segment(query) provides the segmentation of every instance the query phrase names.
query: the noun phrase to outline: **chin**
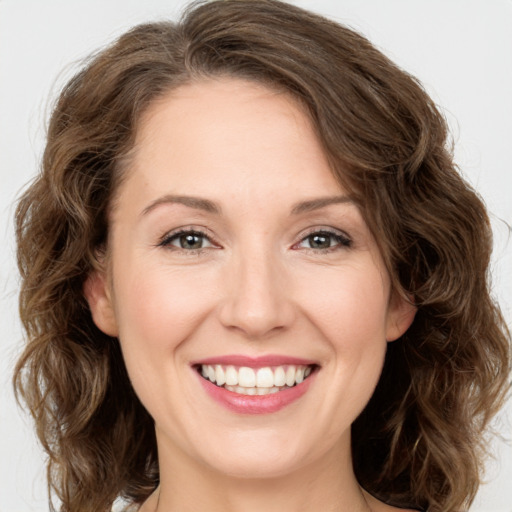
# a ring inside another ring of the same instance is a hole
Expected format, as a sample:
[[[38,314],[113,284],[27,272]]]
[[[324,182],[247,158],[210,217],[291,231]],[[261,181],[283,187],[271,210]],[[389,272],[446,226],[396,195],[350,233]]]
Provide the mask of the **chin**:
[[[213,471],[227,476],[245,479],[262,479],[283,477],[297,471],[314,460],[315,456],[307,446],[311,444],[318,447],[318,442],[312,443],[312,439],[305,439],[302,443],[299,439],[291,440],[288,432],[284,435],[270,430],[264,431],[233,432],[229,437],[229,443],[216,442],[209,446],[205,446],[201,451],[201,458]],[[323,454],[317,453],[318,458]]]
[[[272,479],[284,477],[297,471],[304,465],[304,462],[295,458],[281,457],[277,454],[270,457],[261,453],[250,453],[227,459],[213,461],[210,465],[211,469],[217,473],[230,477],[250,480],[267,479]]]

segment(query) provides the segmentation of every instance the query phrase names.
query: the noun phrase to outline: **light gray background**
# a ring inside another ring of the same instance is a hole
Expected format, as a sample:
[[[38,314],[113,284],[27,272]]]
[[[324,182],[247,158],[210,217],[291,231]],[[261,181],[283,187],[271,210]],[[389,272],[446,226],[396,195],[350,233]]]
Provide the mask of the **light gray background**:
[[[47,511],[44,459],[32,432],[30,420],[17,409],[12,395],[10,381],[13,364],[21,346],[22,334],[17,314],[17,272],[15,267],[12,220],[13,203],[18,192],[35,173],[42,150],[48,99],[77,68],[76,62],[136,23],[166,17],[175,17],[185,2],[180,0],[0,0],[0,373],[0,512]],[[512,0],[302,0],[295,3],[337,19],[363,32],[401,66],[420,78],[437,103],[442,106],[452,128],[456,145],[456,159],[466,177],[477,187],[492,213],[497,237],[493,263],[493,278],[496,297],[503,305],[508,322],[512,319],[512,241],[502,220],[512,224],[512,179],[510,149],[512,142]],[[505,440],[496,440],[493,445],[497,460],[488,464],[487,483],[482,488],[470,512],[512,512],[512,459],[511,428],[512,406],[495,422]]]

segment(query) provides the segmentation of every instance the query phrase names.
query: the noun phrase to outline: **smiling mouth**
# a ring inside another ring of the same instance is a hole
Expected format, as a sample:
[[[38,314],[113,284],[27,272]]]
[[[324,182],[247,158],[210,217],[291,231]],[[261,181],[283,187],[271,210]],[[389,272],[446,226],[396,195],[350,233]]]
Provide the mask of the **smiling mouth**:
[[[317,369],[317,365],[292,365],[269,366],[258,368],[253,368],[244,366],[199,364],[195,368],[203,378],[211,382],[217,386],[238,394],[247,395],[266,395],[276,393],[296,386],[305,380]]]

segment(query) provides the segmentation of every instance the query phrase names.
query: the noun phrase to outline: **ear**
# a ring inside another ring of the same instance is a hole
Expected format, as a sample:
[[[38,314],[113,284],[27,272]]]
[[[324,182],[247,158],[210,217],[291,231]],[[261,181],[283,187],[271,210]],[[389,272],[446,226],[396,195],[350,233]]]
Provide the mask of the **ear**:
[[[83,293],[89,305],[94,323],[101,331],[110,336],[114,337],[118,337],[118,330],[110,288],[105,272],[97,270],[93,270],[86,279],[83,286]]]
[[[411,325],[414,319],[417,309],[414,304],[412,296],[407,298],[404,297],[395,291],[391,298],[387,317],[386,332],[386,340],[389,342],[394,341],[404,334]]]

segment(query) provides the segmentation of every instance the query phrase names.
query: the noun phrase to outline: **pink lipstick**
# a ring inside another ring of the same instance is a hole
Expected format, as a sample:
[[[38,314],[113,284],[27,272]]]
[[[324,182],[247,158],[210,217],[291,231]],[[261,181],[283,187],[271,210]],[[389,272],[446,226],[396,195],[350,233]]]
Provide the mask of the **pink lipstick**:
[[[275,393],[261,396],[255,396],[239,394],[218,386],[198,375],[202,385],[207,393],[216,401],[231,411],[241,414],[264,414],[276,412],[299,399],[303,395],[305,394],[312,382],[313,376],[310,377],[303,382],[292,387]]]
[[[244,366],[254,368],[269,366],[292,365],[314,365],[318,363],[316,361],[300,358],[283,355],[278,355],[271,354],[255,357],[250,357],[242,355],[228,355],[212,357],[191,362],[191,366],[202,365],[231,365],[239,367]]]
[[[267,355],[254,358],[240,355],[228,355],[208,358],[193,362],[192,365],[206,393],[215,401],[233,412],[240,414],[263,414],[276,412],[301,398],[308,390],[314,379],[319,367],[314,361],[300,358],[277,355]]]

